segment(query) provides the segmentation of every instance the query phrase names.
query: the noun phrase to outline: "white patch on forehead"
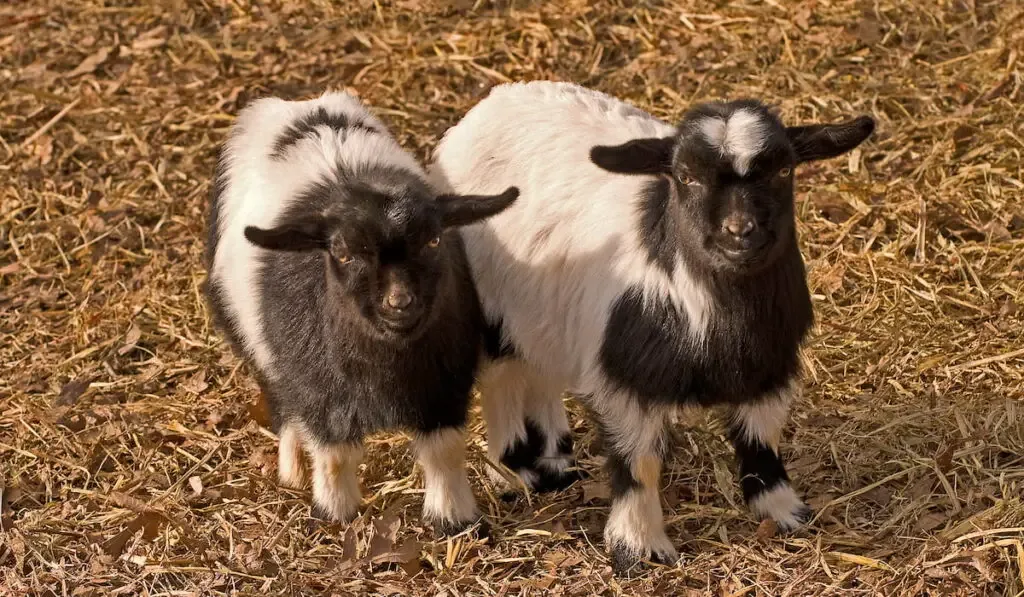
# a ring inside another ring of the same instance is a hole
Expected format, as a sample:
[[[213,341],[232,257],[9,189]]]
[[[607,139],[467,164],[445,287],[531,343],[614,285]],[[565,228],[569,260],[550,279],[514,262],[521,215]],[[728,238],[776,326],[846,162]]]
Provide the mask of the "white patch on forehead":
[[[707,117],[698,121],[697,125],[701,133],[712,147],[723,150],[726,134],[726,120],[716,117]]]
[[[723,157],[729,157],[736,173],[742,176],[746,174],[754,157],[765,147],[766,128],[762,119],[755,111],[741,108],[729,116],[728,120],[717,117],[704,118],[698,122],[698,129],[710,145],[718,149]]]

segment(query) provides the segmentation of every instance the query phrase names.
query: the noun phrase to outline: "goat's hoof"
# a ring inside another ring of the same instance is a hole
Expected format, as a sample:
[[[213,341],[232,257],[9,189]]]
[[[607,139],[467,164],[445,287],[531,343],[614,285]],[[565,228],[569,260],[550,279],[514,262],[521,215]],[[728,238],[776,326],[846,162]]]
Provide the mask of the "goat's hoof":
[[[471,535],[478,539],[484,539],[489,537],[491,532],[491,526],[487,519],[483,517],[476,518],[464,521],[456,521],[444,519],[428,521],[433,528],[436,535],[440,538],[448,537],[458,535],[466,531],[471,529]]]
[[[535,480],[532,487],[533,490],[539,493],[559,492],[565,490],[574,483],[588,478],[589,474],[580,469],[575,469],[563,471],[551,471],[542,467],[537,469],[533,469]]]
[[[568,470],[555,470],[542,466],[534,466],[527,468],[522,468],[515,471],[528,490],[537,493],[551,493],[563,491],[577,481],[589,478],[589,474],[581,469],[573,467]],[[517,487],[506,487],[501,494],[502,501],[511,502],[522,490],[517,491]]]
[[[358,516],[358,510],[354,509],[349,512],[333,512],[326,507],[318,503],[313,503],[310,512],[310,517],[312,521],[326,522],[346,524],[350,523]]]
[[[610,553],[613,572],[618,577],[630,577],[641,573],[644,569],[643,563],[646,559],[657,564],[669,566],[675,565],[679,558],[677,552],[672,548],[653,549],[647,553],[642,552],[623,543],[616,543],[611,546]]]
[[[778,530],[783,533],[789,534],[804,528],[809,521],[813,518],[814,511],[805,504],[801,503],[785,516],[781,517],[781,520],[777,518],[775,520]]]
[[[750,500],[750,505],[753,512],[763,518],[770,518],[774,520],[780,533],[790,533],[804,526],[812,517],[813,512],[800,498],[788,483],[783,483],[757,495]]]

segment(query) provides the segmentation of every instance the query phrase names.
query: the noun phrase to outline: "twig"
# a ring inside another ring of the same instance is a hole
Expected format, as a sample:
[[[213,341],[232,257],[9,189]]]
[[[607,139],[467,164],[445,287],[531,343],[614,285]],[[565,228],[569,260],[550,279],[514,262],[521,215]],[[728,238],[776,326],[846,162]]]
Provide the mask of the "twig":
[[[66,115],[81,102],[81,98],[77,98],[68,104],[59,112],[39,129],[22,142],[21,147],[24,148],[29,145],[39,137],[47,132],[51,129]]]

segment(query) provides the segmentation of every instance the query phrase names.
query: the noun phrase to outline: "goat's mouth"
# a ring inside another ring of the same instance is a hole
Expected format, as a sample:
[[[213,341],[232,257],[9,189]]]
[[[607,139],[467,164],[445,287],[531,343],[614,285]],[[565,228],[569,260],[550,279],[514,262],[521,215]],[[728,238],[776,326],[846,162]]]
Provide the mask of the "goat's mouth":
[[[733,268],[737,270],[748,270],[758,268],[767,261],[772,251],[772,244],[768,238],[754,243],[716,243],[716,249],[720,256]]]
[[[413,335],[420,329],[427,318],[423,313],[395,314],[377,313],[377,319],[378,325],[384,332],[398,336],[406,336]]]

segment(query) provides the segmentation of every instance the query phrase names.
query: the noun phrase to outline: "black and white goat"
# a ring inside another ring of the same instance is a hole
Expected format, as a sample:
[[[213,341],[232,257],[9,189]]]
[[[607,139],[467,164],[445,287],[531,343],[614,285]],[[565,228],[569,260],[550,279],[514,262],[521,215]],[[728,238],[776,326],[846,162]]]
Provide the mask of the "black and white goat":
[[[759,101],[737,101],[696,106],[674,127],[609,96],[571,84],[536,82],[498,86],[444,136],[430,171],[436,186],[457,192],[489,192],[515,183],[522,192],[515,206],[490,220],[461,230],[489,328],[488,350],[494,361],[480,376],[490,456],[505,463],[536,489],[559,487],[571,481],[572,443],[560,394],[567,388],[586,398],[605,435],[613,505],[604,538],[619,572],[649,556],[666,561],[676,556],[664,529],[658,494],[667,420],[678,405],[724,406],[745,497],[755,514],[772,517],[783,530],[798,527],[810,512],[791,487],[777,448],[798,377],[798,348],[812,323],[812,308],[794,224],[794,169],[799,163],[841,155],[867,139],[875,124],[866,116],[842,124],[786,127]]]
[[[406,429],[414,434],[413,446],[426,478],[424,517],[443,533],[458,531],[480,519],[466,474],[464,426],[479,355],[483,321],[461,240],[453,229],[496,214],[516,201],[516,188],[485,198],[435,194],[418,162],[400,147],[383,124],[356,99],[344,93],[328,93],[315,100],[294,102],[273,98],[258,100],[240,114],[221,157],[213,185],[206,258],[209,275],[206,291],[217,326],[254,370],[271,407],[274,430],[279,433],[279,473],[282,484],[297,487],[304,483],[303,447],[311,458],[314,512],[321,517],[342,521],[355,517],[361,498],[357,475],[363,435],[383,430]]]

